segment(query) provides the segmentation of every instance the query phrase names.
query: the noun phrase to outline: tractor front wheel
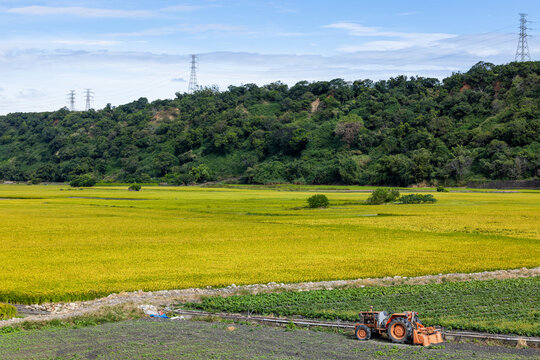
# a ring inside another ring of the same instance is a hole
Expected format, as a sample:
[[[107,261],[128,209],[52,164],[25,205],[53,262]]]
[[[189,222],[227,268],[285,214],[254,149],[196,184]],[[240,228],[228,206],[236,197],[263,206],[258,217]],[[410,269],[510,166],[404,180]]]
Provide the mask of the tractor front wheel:
[[[404,343],[410,340],[412,333],[412,327],[410,323],[407,319],[403,318],[397,318],[390,323],[387,328],[387,333],[392,342],[397,343]]]
[[[369,340],[371,337],[371,332],[370,328],[365,325],[357,325],[355,329],[355,335],[358,340],[365,341]]]

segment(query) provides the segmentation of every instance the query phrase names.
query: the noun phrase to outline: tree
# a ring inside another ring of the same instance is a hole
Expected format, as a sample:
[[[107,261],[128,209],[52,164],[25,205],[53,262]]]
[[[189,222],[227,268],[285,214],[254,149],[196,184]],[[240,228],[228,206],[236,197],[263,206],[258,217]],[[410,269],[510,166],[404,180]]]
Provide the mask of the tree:
[[[212,173],[208,165],[204,164],[200,164],[200,165],[192,167],[190,173],[192,175],[195,182],[203,182],[212,180]]]
[[[163,176],[167,174],[170,170],[172,166],[177,164],[177,158],[172,154],[168,152],[162,152],[155,156],[154,161],[154,166],[155,168],[158,172],[159,176]]]
[[[401,153],[396,155],[392,155],[384,156],[377,161],[375,166],[376,174],[375,182],[382,185],[389,185],[406,186],[412,182],[413,178],[412,171],[415,165],[411,159]]]

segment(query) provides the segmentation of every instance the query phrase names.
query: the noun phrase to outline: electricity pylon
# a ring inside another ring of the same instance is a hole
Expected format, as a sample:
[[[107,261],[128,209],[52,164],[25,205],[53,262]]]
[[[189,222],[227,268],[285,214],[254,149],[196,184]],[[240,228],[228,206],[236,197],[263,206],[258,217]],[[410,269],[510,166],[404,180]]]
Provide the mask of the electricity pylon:
[[[520,13],[520,31],[518,44],[515,56],[515,61],[520,61],[522,62],[527,60],[525,59],[531,60],[528,45],[527,38],[528,36],[526,32],[527,28],[527,22],[526,18],[527,14]]]

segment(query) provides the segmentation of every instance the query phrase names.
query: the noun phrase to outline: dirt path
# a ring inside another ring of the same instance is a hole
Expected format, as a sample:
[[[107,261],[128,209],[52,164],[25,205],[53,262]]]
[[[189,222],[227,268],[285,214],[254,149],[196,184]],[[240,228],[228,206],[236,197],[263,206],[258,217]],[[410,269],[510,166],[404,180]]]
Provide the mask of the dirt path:
[[[402,277],[368,278],[364,279],[295,283],[290,284],[274,283],[237,286],[233,284],[225,288],[195,288],[176,290],[166,290],[151,292],[138,291],[134,292],[124,292],[117,294],[112,294],[106,297],[89,301],[83,301],[67,303],[46,303],[38,305],[17,305],[19,312],[26,317],[0,321],[0,327],[6,326],[25,321],[46,321],[56,319],[65,319],[98,311],[101,307],[108,307],[126,304],[150,304],[160,306],[189,301],[196,301],[205,296],[229,296],[237,294],[272,292],[279,291],[305,291],[323,289],[330,289],[350,287],[376,286],[386,286],[406,284],[410,285],[421,284],[440,283],[444,281],[457,281],[503,279],[538,276],[540,275],[540,267],[530,269],[524,268],[512,270],[503,270],[465,274],[461,273],[432,275],[408,278]]]
[[[350,334],[312,331],[216,322],[191,321],[181,320],[175,321],[133,320],[80,328],[66,328],[44,329],[38,331],[13,333],[0,336],[0,352],[2,359],[94,359],[98,358],[115,359],[306,359],[416,359],[446,360],[450,359],[515,360],[538,358],[540,350],[508,348],[498,346],[485,346],[469,343],[445,343],[434,348],[429,348],[407,345],[395,345],[382,340],[358,341]]]

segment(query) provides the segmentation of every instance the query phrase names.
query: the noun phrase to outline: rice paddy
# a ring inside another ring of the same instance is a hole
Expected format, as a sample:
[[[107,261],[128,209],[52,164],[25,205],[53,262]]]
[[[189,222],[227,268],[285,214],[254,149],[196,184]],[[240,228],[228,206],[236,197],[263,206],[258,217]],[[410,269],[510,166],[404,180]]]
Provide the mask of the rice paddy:
[[[149,290],[274,282],[292,282],[391,276],[414,276],[437,273],[466,272],[540,266],[540,192],[494,193],[432,193],[439,201],[434,204],[404,205],[391,204],[374,206],[362,205],[369,194],[362,192],[338,192],[321,189],[310,190],[250,188],[144,187],[141,192],[129,192],[126,187],[100,187],[81,190],[60,186],[0,185],[0,301],[25,303],[87,299],[122,291]],[[326,209],[308,209],[306,199],[315,193],[325,194],[332,205]]]

